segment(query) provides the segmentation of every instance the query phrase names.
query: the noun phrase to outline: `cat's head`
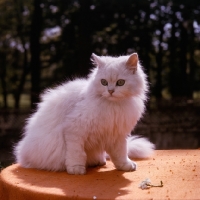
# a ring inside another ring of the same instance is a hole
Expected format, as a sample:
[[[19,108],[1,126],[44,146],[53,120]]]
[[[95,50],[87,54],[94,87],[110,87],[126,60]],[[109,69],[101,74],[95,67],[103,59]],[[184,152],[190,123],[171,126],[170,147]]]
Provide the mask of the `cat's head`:
[[[116,101],[132,97],[137,96],[143,99],[147,98],[146,97],[147,87],[146,77],[139,62],[137,53],[134,53],[129,56],[112,57],[108,56],[98,56],[92,53],[92,61],[96,67],[93,71],[92,75],[94,83],[93,88],[95,93],[99,96],[107,99],[111,101]]]

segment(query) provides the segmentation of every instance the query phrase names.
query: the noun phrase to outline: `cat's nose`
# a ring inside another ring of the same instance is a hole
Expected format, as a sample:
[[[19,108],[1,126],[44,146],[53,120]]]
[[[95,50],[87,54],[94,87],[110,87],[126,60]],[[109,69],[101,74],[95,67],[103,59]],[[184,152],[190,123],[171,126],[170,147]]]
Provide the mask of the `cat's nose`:
[[[112,95],[113,92],[114,94],[114,90],[108,90],[108,92]]]

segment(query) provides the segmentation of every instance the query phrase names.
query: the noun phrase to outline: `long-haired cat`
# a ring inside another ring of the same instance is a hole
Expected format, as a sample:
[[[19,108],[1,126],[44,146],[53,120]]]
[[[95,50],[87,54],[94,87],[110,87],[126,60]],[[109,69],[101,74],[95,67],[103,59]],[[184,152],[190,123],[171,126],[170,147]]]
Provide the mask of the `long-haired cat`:
[[[16,146],[14,151],[17,163],[26,168],[34,168],[58,171],[59,170],[65,170],[70,174],[86,174],[86,167],[91,166],[106,165],[106,152],[118,170],[131,171],[136,170],[136,165],[133,161],[128,159],[133,157],[142,158],[148,157],[152,152],[154,148],[153,144],[144,138],[129,136],[131,132],[144,112],[145,107],[146,93],[148,89],[146,77],[139,62],[137,53],[131,54],[133,55],[116,57],[91,55],[95,67],[87,78],[83,79],[76,79],[63,84],[54,89],[47,90],[41,97],[41,101],[38,105],[37,111],[28,119],[22,140]]]

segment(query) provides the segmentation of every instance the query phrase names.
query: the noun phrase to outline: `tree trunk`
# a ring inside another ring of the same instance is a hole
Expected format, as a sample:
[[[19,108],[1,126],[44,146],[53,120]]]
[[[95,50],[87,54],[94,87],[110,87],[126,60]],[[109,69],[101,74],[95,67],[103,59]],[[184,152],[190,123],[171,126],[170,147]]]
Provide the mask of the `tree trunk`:
[[[193,23],[190,19],[188,28],[189,30],[189,56],[190,54],[189,59],[189,77],[188,84],[187,97],[191,99],[193,98],[194,83],[195,71],[196,64],[194,58],[195,41],[194,40],[195,36],[194,31]]]
[[[160,15],[159,23],[158,28],[159,26],[160,33],[159,38],[158,53],[156,55],[157,71],[156,79],[155,94],[157,100],[159,101],[162,97],[162,67],[163,63],[162,62],[163,50],[162,46],[164,30],[163,29],[162,18]]]
[[[8,107],[7,98],[7,91],[6,76],[6,53],[2,52],[0,52],[1,63],[0,74],[2,88],[3,100],[3,107],[6,109]]]
[[[180,27],[181,31],[181,35],[180,40],[181,38],[180,45],[180,78],[179,76],[180,84],[179,95],[183,97],[185,97],[187,96],[188,86],[187,73],[186,75],[187,67],[187,62],[188,64],[187,56],[188,40],[188,36],[186,28],[184,27],[184,23],[181,23]]]
[[[15,108],[19,108],[21,94],[22,94],[26,78],[26,74],[27,75],[29,70],[28,67],[27,51],[27,50],[24,45],[24,57],[23,66],[23,70],[20,80],[16,93],[15,98]]]
[[[13,4],[15,5],[15,9],[17,22],[17,35],[21,42],[23,49],[23,60],[22,73],[19,80],[19,85],[18,83],[16,91],[14,95],[15,101],[15,108],[17,109],[19,108],[21,95],[23,91],[24,86],[26,78],[27,75],[29,71],[28,64],[28,52],[26,46],[26,42],[24,36],[25,35],[23,31],[26,24],[24,24],[22,14],[23,2],[18,0],[13,0]],[[16,64],[18,59],[19,58],[16,58]]]
[[[31,75],[31,107],[34,108],[36,107],[36,103],[40,102],[39,101],[40,87],[40,73],[41,69],[40,52],[40,41],[41,27],[42,15],[42,11],[40,6],[41,2],[41,0],[34,0],[34,9],[32,19],[31,31],[30,40],[30,45],[31,59],[30,63]]]
[[[175,27],[176,19],[175,11],[176,10],[172,9],[173,12],[172,17],[172,23],[171,23],[172,25],[171,36],[169,44],[170,44],[169,48],[170,52],[169,64],[170,66],[170,78],[169,82],[170,81],[169,85],[170,89],[170,94],[171,92],[172,97],[175,97],[178,89],[179,89],[178,87],[177,78],[176,73],[177,75],[176,69],[176,65],[175,60],[176,62],[175,56],[176,48],[176,44],[175,31],[176,31]]]
[[[88,74],[89,70],[91,51],[91,19],[90,12],[91,14],[90,8],[91,4],[91,0],[80,0],[80,9],[79,22],[80,22],[79,26],[79,30],[78,49],[78,60],[79,58],[78,66],[78,70],[81,76],[82,74],[83,76]]]

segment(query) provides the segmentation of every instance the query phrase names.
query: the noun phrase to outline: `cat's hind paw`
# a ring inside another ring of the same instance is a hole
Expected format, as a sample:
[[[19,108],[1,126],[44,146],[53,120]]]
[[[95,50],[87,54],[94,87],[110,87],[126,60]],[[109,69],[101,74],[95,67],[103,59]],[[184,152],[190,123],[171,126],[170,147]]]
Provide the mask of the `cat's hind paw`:
[[[131,171],[135,171],[137,168],[137,164],[134,162],[130,160],[128,162],[124,163],[121,164],[116,166],[117,169],[120,170],[130,172]]]
[[[68,174],[77,175],[82,175],[86,174],[86,170],[85,166],[81,165],[76,165],[74,166],[68,166],[67,168],[67,172]]]

